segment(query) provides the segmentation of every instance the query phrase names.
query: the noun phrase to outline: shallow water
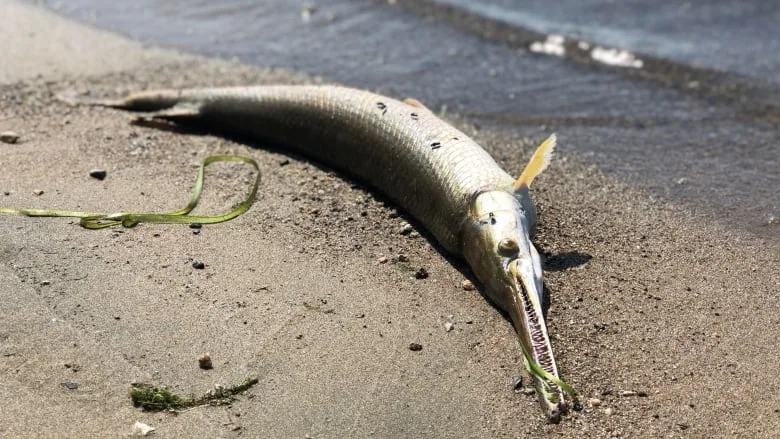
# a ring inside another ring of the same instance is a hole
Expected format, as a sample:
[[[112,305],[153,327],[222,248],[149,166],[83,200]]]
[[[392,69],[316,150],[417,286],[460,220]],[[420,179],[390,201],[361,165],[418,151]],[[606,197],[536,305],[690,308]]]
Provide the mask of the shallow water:
[[[499,0],[480,2],[445,0],[399,4],[342,0],[307,4],[282,0],[263,1],[231,0],[217,3],[203,0],[108,2],[93,0],[47,1],[47,5],[60,13],[149,43],[266,66],[284,67],[401,97],[414,96],[433,108],[462,114],[481,125],[509,127],[521,134],[541,138],[552,130],[559,132],[560,150],[598,165],[605,173],[753,233],[777,238],[780,229],[768,220],[780,216],[780,118],[775,98],[780,96],[780,32],[775,25],[778,13],[772,2],[710,2],[704,7],[637,1],[622,3],[604,1],[564,2],[551,9],[540,1],[524,2],[521,10],[514,2]],[[564,34],[570,41],[587,40],[591,48],[595,43],[632,51],[649,60],[640,70],[581,61],[567,53],[562,57],[531,52],[528,38],[543,41],[547,33]],[[519,41],[502,37],[518,31]]]

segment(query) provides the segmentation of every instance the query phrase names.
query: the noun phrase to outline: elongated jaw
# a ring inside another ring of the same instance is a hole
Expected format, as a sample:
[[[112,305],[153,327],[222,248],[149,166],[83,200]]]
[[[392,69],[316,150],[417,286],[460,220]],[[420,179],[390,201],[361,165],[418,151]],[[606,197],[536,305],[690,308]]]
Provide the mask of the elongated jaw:
[[[569,405],[566,394],[576,403],[576,392],[559,378],[558,373],[541,306],[539,282],[534,275],[534,271],[528,261],[516,260],[509,263],[508,270],[514,283],[515,296],[514,307],[511,313],[518,336],[521,342],[525,366],[533,378],[541,407],[550,422],[555,423],[559,422],[562,415],[568,411]]]

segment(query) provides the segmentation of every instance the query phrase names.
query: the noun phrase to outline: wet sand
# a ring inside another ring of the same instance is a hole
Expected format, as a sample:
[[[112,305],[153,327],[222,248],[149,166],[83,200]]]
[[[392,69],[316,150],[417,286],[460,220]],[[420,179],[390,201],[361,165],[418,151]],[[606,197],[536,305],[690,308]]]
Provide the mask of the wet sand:
[[[516,392],[509,386],[515,376],[525,376],[517,342],[509,323],[477,293],[460,288],[468,267],[448,257],[423,236],[399,234],[405,218],[395,207],[351,180],[304,160],[210,135],[182,134],[129,125],[126,113],[105,109],[70,107],[53,98],[60,92],[112,97],[141,88],[210,85],[315,82],[309,77],[146,48],[8,0],[0,0],[16,27],[0,28],[0,38],[26,57],[24,63],[5,63],[0,78],[0,131],[13,130],[22,136],[16,145],[1,144],[0,205],[95,210],[165,211],[185,205],[197,165],[206,155],[228,152],[254,156],[263,171],[262,194],[248,213],[226,224],[205,227],[198,236],[185,226],[141,225],[135,229],[86,231],[70,220],[0,216],[0,273],[4,321],[0,329],[0,397],[4,402],[0,436],[123,436],[137,420],[154,426],[158,437],[232,436],[271,437],[772,437],[780,425],[780,368],[776,360],[780,299],[780,243],[733,230],[608,178],[565,153],[535,182],[534,197],[541,211],[537,245],[547,258],[545,277],[553,298],[548,322],[562,375],[582,393],[585,409],[556,426],[545,423],[534,396]],[[238,382],[251,375],[261,381],[229,407],[199,407],[178,413],[147,413],[133,407],[127,394],[133,381],[167,386],[184,395]],[[519,171],[542,136],[529,138],[495,128],[479,129],[468,118],[449,119],[502,159],[502,166]],[[208,176],[203,212],[219,213],[241,199],[249,184],[249,174],[223,166]],[[209,351],[215,369],[200,370],[197,357]],[[109,171],[104,182],[88,177],[95,166]],[[431,276],[415,280],[413,271],[423,267]],[[193,269],[192,260],[205,262],[205,270]],[[409,343],[421,343],[422,351],[409,351]],[[409,256],[406,263],[394,261],[400,253]],[[510,144],[519,154],[505,154]]]

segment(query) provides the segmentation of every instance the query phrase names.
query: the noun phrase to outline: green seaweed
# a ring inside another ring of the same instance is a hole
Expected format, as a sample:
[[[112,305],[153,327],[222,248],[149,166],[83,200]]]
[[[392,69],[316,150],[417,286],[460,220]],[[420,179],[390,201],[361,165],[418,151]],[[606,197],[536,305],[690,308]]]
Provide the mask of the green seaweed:
[[[196,398],[183,398],[164,388],[153,387],[133,388],[130,393],[130,397],[135,407],[139,407],[147,411],[177,410],[195,407],[205,405],[226,405],[231,403],[236,400],[235,396],[247,390],[259,382],[258,378],[250,377],[239,384],[228,388],[221,388],[207,392],[201,396]]]

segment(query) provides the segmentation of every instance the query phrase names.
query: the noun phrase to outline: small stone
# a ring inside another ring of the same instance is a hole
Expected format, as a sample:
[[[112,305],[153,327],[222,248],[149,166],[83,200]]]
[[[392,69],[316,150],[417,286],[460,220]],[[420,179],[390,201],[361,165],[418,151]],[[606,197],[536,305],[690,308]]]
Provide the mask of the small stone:
[[[198,269],[203,269],[205,268],[205,264],[203,262],[197,261],[193,261],[192,266],[193,268]]]
[[[189,226],[189,228],[194,229],[200,229],[202,228],[202,224],[200,223],[191,223]]]
[[[279,166],[282,167],[290,164],[290,160],[288,159],[283,159],[279,161]]]
[[[454,323],[450,322],[446,322],[444,325],[446,332],[449,332],[453,330],[454,328]]]
[[[148,425],[137,420],[132,427],[132,435],[137,436],[147,436],[151,432],[155,431],[155,428]]]
[[[536,393],[536,390],[532,387],[522,388],[522,393],[525,395],[532,395]]]
[[[630,391],[626,390],[627,391],[623,391],[619,392],[619,396],[624,397],[628,397],[637,396],[638,394],[638,393],[634,391]]]
[[[588,401],[589,405],[593,407],[599,407],[602,403],[601,399],[595,398],[589,398]]]
[[[78,384],[73,382],[62,382],[61,385],[67,389],[71,391],[74,391],[78,389]]]
[[[429,274],[425,268],[419,268],[415,273],[415,275],[414,275],[416,279],[425,279],[429,277]]]
[[[98,180],[103,180],[105,179],[107,175],[107,171],[103,169],[102,169],[94,168],[96,169],[91,169],[89,172],[90,177],[94,178]]]
[[[409,223],[403,223],[401,228],[400,233],[402,235],[408,235],[412,233],[414,229],[413,228]]]
[[[467,279],[462,282],[462,288],[467,291],[472,291],[476,289],[476,288],[473,282]]]
[[[404,254],[400,254],[397,256],[397,260],[400,262],[408,262],[409,260],[409,259],[408,255]]]
[[[382,256],[378,258],[378,262],[381,264],[384,264],[388,262],[388,258],[384,256]]]
[[[202,369],[206,370],[211,369],[213,368],[213,364],[209,353],[208,353],[201,355],[198,357],[199,367]]]
[[[46,286],[50,285],[51,282],[47,280],[43,280],[45,281],[41,281],[40,284],[42,286]]]
[[[37,196],[40,196],[44,194],[44,190],[38,189],[35,190],[34,189],[32,193]]]
[[[610,407],[609,407],[605,409],[604,410],[604,414],[609,416],[614,414],[614,409]]]
[[[417,343],[410,343],[409,348],[412,351],[416,351],[414,352],[420,351],[424,348],[423,347],[421,344]]]
[[[0,133],[0,141],[4,143],[10,144],[14,144],[18,142],[20,136],[16,132],[10,131],[7,131]]]
[[[679,185],[684,185],[688,183],[688,179],[683,177],[684,178],[680,178],[675,182]]]
[[[516,376],[511,378],[510,383],[511,388],[517,393],[519,393],[523,388],[523,380],[522,376]]]

